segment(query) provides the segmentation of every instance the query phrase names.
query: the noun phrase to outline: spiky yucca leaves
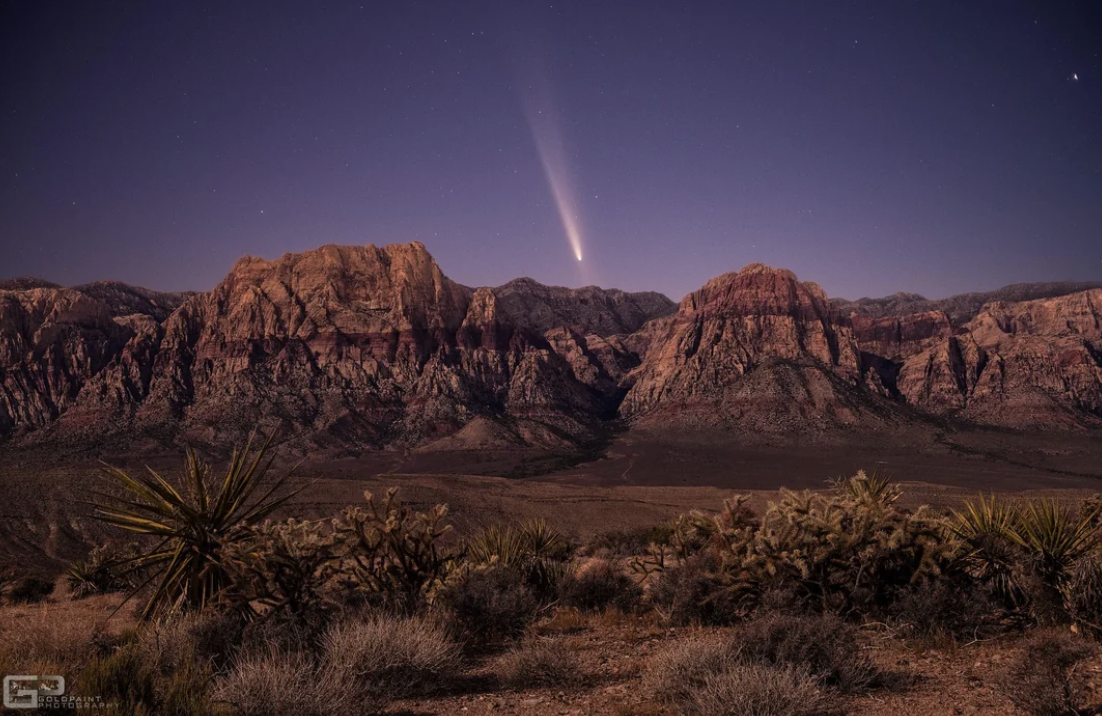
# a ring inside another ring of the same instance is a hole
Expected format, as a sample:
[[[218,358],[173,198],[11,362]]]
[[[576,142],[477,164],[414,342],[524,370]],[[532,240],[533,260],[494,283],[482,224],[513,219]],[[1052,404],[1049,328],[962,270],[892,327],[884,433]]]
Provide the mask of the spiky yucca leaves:
[[[1074,514],[1071,509],[1060,505],[1053,500],[1045,498],[1028,502],[1020,511],[1011,538],[1029,552],[1045,582],[1057,588],[1061,585],[1076,562],[1097,549],[1102,538],[1102,526],[1095,523],[1089,513]]]
[[[1027,601],[1016,570],[1020,555],[1019,547],[1012,535],[1017,531],[1018,513],[1013,506],[997,499],[993,494],[987,499],[981,494],[975,502],[967,500],[961,510],[952,512],[948,525],[950,533],[959,541],[961,548],[958,554],[960,562],[968,574],[982,583],[990,585],[998,597],[1011,607],[1020,607]]]
[[[211,479],[211,469],[190,447],[186,453],[183,485],[177,487],[149,467],[147,475],[131,475],[120,469],[105,466],[104,474],[121,489],[122,495],[100,495],[104,502],[96,506],[96,515],[101,521],[136,534],[149,536],[157,540],[153,546],[127,561],[126,570],[143,571],[150,575],[145,584],[156,583],[141,613],[143,620],[178,611],[202,609],[216,601],[231,584],[224,555],[227,546],[247,537],[249,527],[265,519],[299,492],[285,492],[284,487],[291,473],[269,483],[266,478],[275,457],[268,457],[270,438],[256,448],[253,438],[242,448],[234,450],[224,476],[215,484]]]
[[[443,523],[448,511],[447,505],[437,505],[426,512],[415,512],[396,499],[397,487],[387,490],[385,501],[379,506],[370,492],[365,492],[366,508],[349,508],[343,518],[334,520],[333,524],[337,553],[343,564],[342,572],[347,575],[346,586],[363,598],[410,614],[436,591],[452,568],[453,557],[441,548],[440,540],[452,527]]]
[[[70,595],[77,600],[96,594],[126,591],[134,586],[129,574],[128,563],[135,555],[129,552],[124,552],[103,545],[92,550],[86,558],[72,563],[65,574]]]
[[[1017,608],[1029,605],[1035,617],[1043,621],[1048,618],[1043,613],[1052,603],[1074,617],[1073,595],[1069,591],[1069,583],[1082,560],[1098,553],[1102,538],[1102,525],[1099,521],[1096,506],[1089,501],[1077,512],[1048,499],[1031,501],[1018,507],[981,496],[976,502],[968,502],[962,510],[954,513],[950,525],[952,532],[963,544],[962,561],[971,575],[984,583],[991,584],[1009,606]],[[1091,575],[1079,573],[1078,577],[1084,579]]]
[[[234,584],[234,594],[240,604],[258,603],[264,607],[268,615],[290,614],[296,616],[315,614],[323,608],[323,590],[334,571],[335,544],[332,532],[327,533],[320,523],[291,519],[281,522],[266,521],[251,528],[247,536],[226,547],[226,559]]]
[[[468,565],[473,567],[498,566],[519,570],[539,598],[543,600],[551,599],[557,585],[566,572],[565,565],[571,554],[570,542],[558,531],[541,518],[534,518],[518,526],[500,527],[494,525],[466,542],[465,551]]]

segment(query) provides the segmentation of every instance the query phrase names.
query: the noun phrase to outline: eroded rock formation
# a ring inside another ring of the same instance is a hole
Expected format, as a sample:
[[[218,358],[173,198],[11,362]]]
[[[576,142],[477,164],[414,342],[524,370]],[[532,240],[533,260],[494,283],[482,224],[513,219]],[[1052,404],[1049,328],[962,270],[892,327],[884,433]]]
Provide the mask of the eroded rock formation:
[[[93,445],[122,441],[228,443],[256,428],[279,429],[302,447],[449,449],[530,446],[573,449],[590,442],[615,418],[646,425],[693,425],[751,434],[897,427],[925,416],[1015,428],[1078,429],[1102,428],[1102,288],[1023,301],[987,303],[965,321],[944,308],[905,313],[843,310],[816,285],[783,270],[756,264],[716,278],[675,305],[661,294],[549,287],[524,278],[497,288],[466,288],[445,276],[421,243],[381,247],[327,247],[270,261],[245,257],[212,292],[168,295],[107,281],[69,289],[23,278],[0,292],[0,437],[11,445],[65,443]]]

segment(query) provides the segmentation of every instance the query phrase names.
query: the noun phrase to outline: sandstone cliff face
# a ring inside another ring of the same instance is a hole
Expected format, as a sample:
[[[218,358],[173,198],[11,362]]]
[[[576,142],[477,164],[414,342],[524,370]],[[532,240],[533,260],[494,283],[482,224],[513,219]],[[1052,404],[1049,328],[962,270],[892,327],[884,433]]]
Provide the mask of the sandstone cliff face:
[[[64,289],[37,288],[23,291],[0,291],[0,434],[39,428],[56,419],[74,403],[89,380],[104,369],[135,333],[131,328],[116,323],[104,305],[74,290]]]
[[[85,446],[125,441],[221,443],[236,442],[254,428],[277,429],[301,448],[513,449],[523,446],[570,450],[592,442],[613,418],[641,425],[708,427],[751,434],[901,426],[923,415],[1024,429],[1080,429],[1102,427],[1102,289],[1020,302],[990,302],[963,324],[943,309],[885,316],[844,315],[819,287],[786,271],[755,264],[715,279],[674,305],[664,297],[588,287],[574,291],[520,279],[501,287],[469,289],[447,278],[420,243],[381,247],[327,247],[270,261],[243,258],[213,291],[196,295],[162,294],[107,281],[68,290],[22,279],[17,290],[0,290],[0,439],[15,445],[58,441]]]
[[[642,330],[651,344],[640,367],[629,376],[631,386],[620,409],[624,415],[647,421],[667,421],[676,412],[685,423],[707,422],[773,432],[853,424],[864,418],[875,420],[875,406],[861,404],[878,396],[862,396],[857,389],[865,370],[850,326],[843,321],[817,284],[800,282],[792,273],[754,263],[739,272],[718,277],[682,300],[677,315],[651,322]]]
[[[157,293],[107,282],[52,292],[82,307],[81,329],[99,331],[80,344],[53,339],[54,359],[32,345],[36,333],[52,335],[55,324],[74,325],[75,318],[51,318],[35,292],[11,293],[0,323],[13,336],[0,342],[5,390],[0,434],[15,434],[55,423],[53,434],[95,440],[105,435],[184,436],[199,443],[239,440],[253,428],[280,429],[307,447],[333,445],[374,448],[392,445],[414,445],[452,434],[471,422],[499,425],[483,433],[508,434],[519,443],[557,447],[585,443],[615,411],[619,379],[638,363],[614,333],[639,326],[651,313],[667,310],[669,299],[598,289],[558,289],[527,281],[472,291],[448,279],[420,243],[381,247],[327,247],[274,260],[243,258],[213,291],[188,297]],[[39,374],[55,375],[60,357],[69,359],[60,379],[43,380]],[[467,432],[469,447],[478,447],[476,430]],[[166,316],[164,309],[177,298],[183,301]],[[519,285],[531,290],[531,297],[518,296]]]
[[[636,342],[646,335],[650,343],[641,366],[626,379],[632,385],[620,410],[645,422],[679,421],[720,423],[757,431],[808,429],[858,424],[874,426],[908,420],[894,408],[906,404],[930,415],[1018,429],[1076,429],[1102,426],[1102,288],[1017,303],[997,302],[984,306],[972,320],[961,325],[943,310],[871,317],[853,314],[843,317],[814,284],[800,284],[792,274],[756,265],[718,278],[682,301],[678,316],[653,322],[629,340]],[[1034,291],[1031,287],[1008,287],[1007,292]]]
[[[905,361],[900,378],[900,389],[910,402],[931,411],[959,410],[959,417],[981,423],[1020,428],[1051,428],[1098,427],[1102,421],[1102,288],[1064,296],[1016,303],[990,303],[955,336],[940,341]]]

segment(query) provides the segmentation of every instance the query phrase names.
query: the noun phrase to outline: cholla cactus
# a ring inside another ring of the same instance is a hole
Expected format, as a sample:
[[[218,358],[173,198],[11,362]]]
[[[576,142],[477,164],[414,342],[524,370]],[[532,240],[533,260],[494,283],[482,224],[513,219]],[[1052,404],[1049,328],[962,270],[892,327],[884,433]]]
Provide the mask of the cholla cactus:
[[[451,568],[453,557],[440,548],[440,539],[452,528],[442,523],[448,512],[447,505],[438,505],[425,512],[415,512],[396,499],[397,487],[387,490],[385,501],[379,506],[370,492],[365,492],[366,508],[349,508],[343,517],[333,521],[336,544],[347,586],[364,597],[404,611],[412,611],[436,590]]]
[[[225,555],[233,583],[232,598],[239,607],[251,610],[254,603],[263,606],[268,614],[288,613],[298,615],[320,610],[324,602],[324,588],[334,572],[334,539],[319,523],[289,519],[282,522],[267,521],[251,528],[249,536],[231,545]]]
[[[781,500],[770,504],[764,516],[758,519],[745,506],[746,498],[741,496],[727,502],[722,512],[710,518],[696,512],[678,520],[672,553],[654,552],[649,565],[642,562],[636,567],[657,572],[667,568],[666,559],[680,565],[698,553],[710,558],[697,564],[712,564],[701,577],[713,585],[708,598],[731,606],[744,614],[767,591],[777,589],[788,591],[808,605],[819,610],[845,612],[867,605],[886,602],[894,589],[929,576],[936,576],[949,564],[956,549],[954,541],[946,539],[943,520],[929,515],[925,509],[910,512],[894,506],[900,494],[898,487],[882,478],[869,478],[863,472],[837,483],[830,494],[781,490]]]

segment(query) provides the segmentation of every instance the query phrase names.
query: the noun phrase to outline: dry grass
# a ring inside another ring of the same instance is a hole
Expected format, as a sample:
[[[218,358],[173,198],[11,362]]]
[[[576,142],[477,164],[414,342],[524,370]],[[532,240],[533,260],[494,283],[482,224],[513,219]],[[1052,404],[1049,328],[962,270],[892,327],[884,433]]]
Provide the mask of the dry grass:
[[[498,663],[498,673],[502,683],[511,688],[519,690],[527,688],[565,687],[580,681],[580,667],[577,655],[568,644],[561,641],[540,639],[521,643],[518,647],[501,657]]]
[[[652,659],[645,676],[645,687],[661,702],[673,705],[689,703],[697,689],[701,688],[708,678],[737,664],[737,652],[729,638],[718,635],[696,635],[681,640],[666,648]]]
[[[326,681],[348,685],[362,694],[378,699],[391,699],[425,694],[437,690],[455,674],[460,664],[460,650],[441,626],[421,618],[402,618],[379,616],[336,624],[323,638],[322,672]]]
[[[692,689],[687,700],[680,705],[686,716],[819,716],[827,713],[829,702],[818,687],[816,679],[804,668],[789,666],[774,666],[763,664],[738,664],[726,668],[721,672],[707,676],[702,683]]]
[[[121,600],[115,595],[90,598],[76,602],[66,600],[32,605],[16,605],[4,607],[0,612],[0,665],[5,673],[39,673],[29,669],[37,665],[73,666],[83,664],[93,655],[97,638],[104,633],[117,631],[127,624],[127,620],[120,616],[110,622],[108,618]]]
[[[216,700],[230,705],[242,716],[338,716],[344,703],[338,703],[342,691],[334,688],[331,693],[318,678],[314,665],[306,655],[283,652],[274,648],[266,652],[253,653],[238,661],[226,676],[217,682],[213,695]]]
[[[1097,652],[1097,647],[1084,639],[1065,632],[1043,632],[1032,636],[1026,641],[1020,653],[998,681],[999,688],[1021,711],[1030,716],[1067,716],[1080,713],[1084,706],[1084,687],[1082,675],[1076,672],[1080,663]]]
[[[137,645],[144,659],[162,673],[169,674],[195,663],[219,669],[226,666],[233,655],[242,634],[242,625],[231,617],[194,613],[174,616],[146,624],[137,634]]]
[[[739,655],[743,661],[779,666],[793,666],[806,669],[824,684],[844,693],[855,693],[866,689],[875,683],[879,675],[871,660],[863,651],[855,628],[836,617],[828,616],[805,616],[769,615],[750,622],[738,631]]]

